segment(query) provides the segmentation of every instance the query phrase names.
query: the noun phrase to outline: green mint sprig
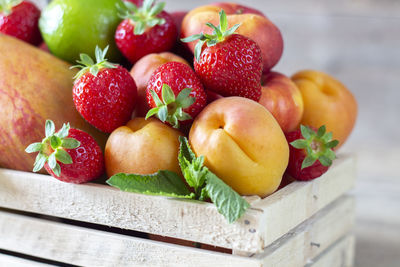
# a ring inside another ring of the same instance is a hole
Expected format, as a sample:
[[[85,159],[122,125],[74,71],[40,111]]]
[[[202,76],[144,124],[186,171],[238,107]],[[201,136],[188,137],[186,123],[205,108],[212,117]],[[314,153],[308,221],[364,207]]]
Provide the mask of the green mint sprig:
[[[157,17],[163,10],[165,6],[165,2],[162,2],[154,4],[154,0],[145,0],[140,8],[134,4],[128,1],[122,1],[124,2],[122,6],[117,4],[117,8],[119,12],[119,17],[123,19],[128,19],[134,23],[134,35],[140,35],[144,33],[146,29],[151,28],[157,25],[162,25],[166,23],[165,19]]]
[[[54,122],[50,120],[46,120],[45,127],[45,138],[40,142],[30,144],[24,151],[28,153],[33,153],[38,152],[34,165],[33,172],[37,172],[43,168],[46,162],[52,170],[56,176],[60,177],[61,173],[61,168],[58,161],[64,164],[72,164],[73,160],[66,150],[67,149],[74,149],[80,147],[80,143],[77,139],[67,137],[69,133],[70,127],[69,123],[63,125],[61,129],[57,132],[55,132],[55,127]]]
[[[195,60],[199,61],[203,46],[206,43],[208,48],[215,45],[218,43],[222,42],[229,36],[235,33],[235,31],[239,28],[240,24],[236,24],[232,27],[228,29],[228,23],[226,14],[224,10],[220,10],[219,15],[220,23],[217,27],[209,22],[205,24],[213,30],[212,34],[201,33],[197,34],[181,39],[182,42],[187,42],[187,43],[199,40],[196,45],[194,50]]]
[[[304,139],[298,139],[290,143],[294,148],[299,149],[303,149],[307,152],[307,156],[305,158],[302,163],[301,169],[306,168],[314,164],[317,160],[324,166],[331,166],[332,162],[336,157],[335,153],[332,149],[339,144],[339,140],[332,140],[332,132],[326,132],[326,126],[324,125],[322,126],[316,131],[307,126],[301,125],[300,127],[301,133]]]
[[[107,183],[124,191],[154,195],[194,199],[203,201],[210,199],[216,207],[219,213],[223,215],[231,224],[241,217],[250,206],[248,202],[207,168],[203,165],[204,161],[204,156],[196,157],[191,149],[186,137],[180,137],[180,150],[178,158],[181,169],[187,184],[191,187],[194,192],[190,192],[178,174],[168,171],[160,171],[155,174],[149,175],[125,174],[121,173],[113,176],[107,180]]]

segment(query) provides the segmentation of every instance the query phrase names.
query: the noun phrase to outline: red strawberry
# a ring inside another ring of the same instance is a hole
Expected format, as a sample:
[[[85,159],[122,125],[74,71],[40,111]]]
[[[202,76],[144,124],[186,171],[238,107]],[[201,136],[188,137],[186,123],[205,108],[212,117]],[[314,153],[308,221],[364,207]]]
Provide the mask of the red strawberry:
[[[240,96],[252,99],[258,101],[261,96],[261,83],[260,83],[263,65],[262,60],[261,51],[258,45],[252,40],[244,36],[238,34],[234,34],[235,30],[241,25],[237,24],[229,29],[225,12],[221,9],[220,16],[220,25],[217,27],[208,22],[206,25],[214,29],[212,35],[200,33],[183,39],[184,42],[191,42],[199,39],[195,49],[195,54],[194,67],[202,82],[206,89],[213,91],[223,96]]]
[[[305,181],[314,179],[320,176],[327,171],[332,162],[336,157],[333,148],[340,143],[336,140],[332,140],[332,133],[326,133],[326,129],[325,126],[321,126],[317,131],[309,127],[301,125],[301,129],[286,134],[286,139],[290,144],[289,148],[290,150],[289,163],[286,172],[297,180]]]
[[[26,42],[36,45],[40,44],[42,38],[38,26],[38,22],[40,15],[40,10],[32,3],[28,1],[10,0],[4,0],[0,2],[0,33],[2,33],[13,36]]]
[[[153,6],[154,0],[145,0],[142,7],[138,8],[132,2],[125,2],[126,9],[121,11],[123,20],[117,28],[115,35],[116,44],[125,57],[132,63],[134,63],[145,55],[152,53],[157,53],[170,50],[176,42],[177,34],[177,30],[174,22],[171,16],[163,10],[165,3],[158,3]]]
[[[41,142],[31,144],[24,150],[28,153],[39,152],[36,158],[33,171],[36,172],[44,167],[50,175],[62,181],[70,183],[82,183],[90,181],[101,176],[104,172],[104,158],[101,149],[92,136],[78,129],[70,129],[69,124],[64,124],[62,128],[55,134],[55,124],[51,120],[47,120],[45,126],[46,137]]]
[[[143,0],[123,0],[126,2],[130,2],[136,5],[137,6],[141,6],[143,4]]]
[[[200,81],[195,72],[188,65],[178,62],[169,62],[162,65],[155,70],[152,75],[147,86],[146,95],[149,106],[152,109],[147,113],[146,118],[155,115],[163,122],[167,122],[177,129],[179,126],[179,121],[190,121],[206,106],[206,94]]]
[[[105,58],[108,48],[107,46],[103,52],[100,48],[96,47],[95,56],[96,54],[96,63],[86,54],[80,54],[81,61],[76,61],[81,64],[73,67],[79,67],[83,69],[76,75],[73,90],[73,100],[77,109],[84,119],[103,132],[110,133],[115,129],[127,123],[130,119],[136,104],[137,92],[137,88],[135,82],[127,70],[120,66],[108,62]]]

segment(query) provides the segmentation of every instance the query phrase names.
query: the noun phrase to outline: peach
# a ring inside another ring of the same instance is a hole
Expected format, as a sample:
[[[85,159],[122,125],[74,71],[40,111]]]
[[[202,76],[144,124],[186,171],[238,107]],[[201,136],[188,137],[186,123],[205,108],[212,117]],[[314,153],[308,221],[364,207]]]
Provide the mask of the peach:
[[[333,138],[339,140],[339,146],[343,145],[350,134],[355,124],[357,115],[357,103],[355,98],[351,92],[340,82],[328,74],[319,71],[309,70],[304,70],[293,75],[292,79],[296,84],[301,92],[304,104],[304,111],[301,124],[311,126],[317,128],[326,124],[327,131],[333,133]]]
[[[105,164],[108,177],[118,173],[153,174],[160,170],[168,170],[180,174],[180,169],[178,161],[179,143],[178,139],[181,134],[180,132],[165,124],[156,119],[151,118],[147,120],[143,118],[135,118],[126,125],[118,128],[112,132],[106,144],[105,153]]]
[[[203,155],[205,159],[205,165],[213,172],[241,195],[257,195],[264,197],[274,192],[278,187],[288,163],[289,149],[284,134],[279,125],[267,109],[257,102],[242,97],[227,97],[216,100],[207,106],[195,119],[189,134],[189,142],[197,156]]]
[[[223,8],[227,15],[229,28],[238,23],[242,24],[235,33],[241,34],[254,40],[259,46],[261,48],[263,61],[263,71],[266,72],[274,66],[280,60],[283,50],[283,40],[279,29],[267,18],[260,12],[244,6],[232,3],[217,3],[196,8],[189,12],[185,17],[182,23],[181,37],[186,37],[203,32],[211,34],[213,30],[205,25],[208,21],[209,22],[215,25],[219,25],[219,12]],[[193,53],[196,42],[192,42],[187,44]]]
[[[162,53],[153,53],[145,56],[138,61],[136,63],[133,67],[130,72],[135,81],[137,86],[138,94],[137,106],[135,112],[135,116],[141,117],[145,116],[149,108],[147,103],[146,94],[146,90],[148,82],[154,70],[163,64],[169,62],[174,61],[181,62],[185,64],[189,65],[187,61],[182,58],[181,57],[169,52],[164,52]]]
[[[295,130],[299,126],[303,113],[303,102],[301,94],[295,83],[291,79],[284,75],[276,72],[272,72],[262,76],[262,94],[260,99],[258,102],[269,110],[277,121],[285,133]]]

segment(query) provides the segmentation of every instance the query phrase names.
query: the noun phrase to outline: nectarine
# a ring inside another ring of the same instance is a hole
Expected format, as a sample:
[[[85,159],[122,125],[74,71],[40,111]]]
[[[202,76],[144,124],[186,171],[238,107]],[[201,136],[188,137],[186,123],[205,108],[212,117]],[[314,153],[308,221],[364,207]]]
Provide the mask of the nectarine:
[[[262,76],[262,94],[260,99],[258,102],[269,110],[277,121],[285,133],[295,130],[299,126],[303,113],[303,102],[301,94],[295,83],[291,79],[284,75],[276,72],[271,72]]]
[[[284,134],[279,125],[269,111],[258,103],[248,99],[239,97],[228,97],[216,100],[207,106],[196,118],[189,133],[189,142],[197,156],[203,155],[205,159],[205,165],[221,179],[241,195],[257,195],[264,197],[274,192],[278,187],[288,163],[289,149]]]
[[[343,145],[350,134],[355,124],[357,115],[357,103],[355,98],[351,92],[340,82],[328,74],[319,71],[309,70],[304,70],[293,75],[292,79],[296,84],[301,92],[304,104],[304,111],[301,124],[318,128],[325,124],[327,131],[333,133],[333,139],[339,140],[339,146]]]

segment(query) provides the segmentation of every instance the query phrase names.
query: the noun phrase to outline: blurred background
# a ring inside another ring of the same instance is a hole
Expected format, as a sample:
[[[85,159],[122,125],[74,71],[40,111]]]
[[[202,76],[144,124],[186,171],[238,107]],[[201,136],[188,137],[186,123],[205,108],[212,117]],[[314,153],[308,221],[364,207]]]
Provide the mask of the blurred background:
[[[285,50],[280,62],[274,69],[289,76],[302,69],[315,69],[329,73],[344,83],[355,95],[359,104],[359,114],[357,124],[351,137],[341,149],[340,153],[352,153],[358,156],[358,180],[354,193],[357,199],[357,212],[355,233],[357,238],[355,266],[369,267],[384,266],[400,266],[400,176],[398,171],[400,164],[400,0],[338,0],[334,1],[322,0],[283,0],[277,1],[257,0],[235,1],[239,3],[258,9],[268,16],[281,30],[285,43]],[[166,10],[171,11],[183,11],[215,1],[188,0],[184,1],[166,0]],[[47,0],[33,0],[42,7]]]

